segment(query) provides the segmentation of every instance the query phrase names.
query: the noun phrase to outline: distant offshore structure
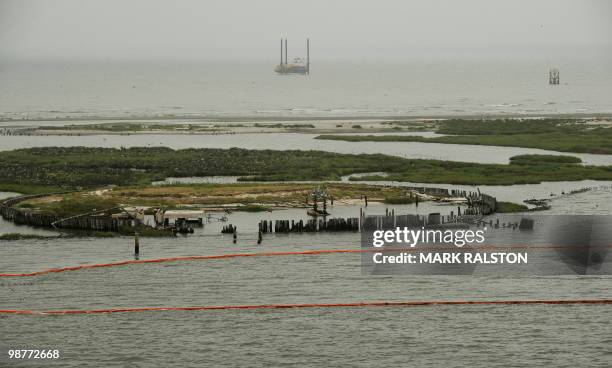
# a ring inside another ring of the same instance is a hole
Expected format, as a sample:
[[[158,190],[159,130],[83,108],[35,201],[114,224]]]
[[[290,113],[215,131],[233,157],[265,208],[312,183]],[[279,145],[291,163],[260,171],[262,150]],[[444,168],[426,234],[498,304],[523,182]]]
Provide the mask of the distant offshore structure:
[[[280,48],[280,63],[274,69],[276,73],[281,74],[297,74],[308,75],[310,71],[309,50],[309,39],[306,40],[306,61],[304,64],[304,60],[298,57],[294,58],[291,64],[288,63],[287,46],[287,39],[281,39]],[[284,48],[282,47],[284,42]]]
[[[549,70],[549,84],[552,85],[556,85],[560,84],[560,73],[558,68],[553,68]]]

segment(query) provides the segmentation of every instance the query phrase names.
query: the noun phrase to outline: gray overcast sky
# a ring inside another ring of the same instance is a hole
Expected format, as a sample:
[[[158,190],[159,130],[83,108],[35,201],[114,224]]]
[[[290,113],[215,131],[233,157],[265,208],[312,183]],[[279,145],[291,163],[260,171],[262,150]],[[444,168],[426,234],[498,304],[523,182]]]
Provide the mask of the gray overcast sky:
[[[319,59],[351,59],[478,56],[505,57],[509,56],[526,57],[552,55],[567,56],[585,54],[595,57],[612,57],[612,1],[604,0],[352,0],[176,0],[0,0],[0,59],[24,58],[29,59],[97,59],[102,60],[125,59],[242,59],[277,59],[280,36],[289,37],[289,56],[304,55],[304,38],[310,36],[313,46],[313,54]]]

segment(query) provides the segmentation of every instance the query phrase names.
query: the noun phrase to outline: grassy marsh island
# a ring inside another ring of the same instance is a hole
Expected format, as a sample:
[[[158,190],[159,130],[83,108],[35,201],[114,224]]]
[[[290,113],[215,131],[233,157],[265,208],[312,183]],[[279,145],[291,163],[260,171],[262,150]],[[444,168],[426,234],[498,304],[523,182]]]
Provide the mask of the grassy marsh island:
[[[183,185],[119,187],[113,189],[85,191],[57,194],[24,200],[15,205],[15,208],[35,210],[37,213],[62,217],[121,206],[148,206],[163,207],[167,209],[183,209],[195,207],[200,208],[228,208],[250,212],[266,211],[276,208],[307,208],[306,200],[317,184],[297,183],[293,184],[265,183],[239,183],[235,184],[187,184]],[[406,203],[412,203],[415,199],[410,197],[407,188],[344,183],[327,183],[324,188],[333,197],[336,205],[362,203],[362,195],[367,196],[370,202],[385,202],[387,198],[404,198]]]
[[[256,181],[335,180],[339,180],[341,176],[362,172],[386,171],[399,172],[410,161],[397,157],[393,157],[380,154],[364,155],[341,154],[319,151],[290,151],[231,149],[189,149],[177,150],[161,147],[118,149],[110,148],[60,147],[22,149],[0,152],[0,186],[31,185],[69,188],[82,187],[96,187],[108,185],[145,185],[170,177],[219,176],[240,176],[241,180]]]
[[[612,154],[612,122],[608,121],[597,122],[573,119],[549,119],[539,120],[504,119],[484,121],[480,120],[468,120],[452,119],[438,122],[435,129],[436,133],[448,135],[439,137],[429,137],[398,135],[385,135],[381,136],[363,135],[319,135],[316,139],[338,140],[353,142],[369,141],[374,142],[413,142],[455,144],[482,145],[533,148],[564,152],[603,154]]]
[[[76,147],[45,147],[0,152],[0,190],[35,193],[62,191],[84,188],[98,188],[111,185],[120,186],[149,186],[154,181],[160,181],[170,177],[239,176],[239,181],[338,181],[343,176],[360,173],[366,176],[350,177],[355,181],[391,181],[477,185],[504,185],[537,183],[548,181],[612,180],[612,166],[582,166],[577,158],[565,156],[529,155],[516,156],[509,164],[483,164],[436,160],[410,159],[379,154],[343,154],[319,151],[290,151],[231,149],[190,149],[176,150],[160,147],[119,149]],[[384,172],[385,175],[366,175],[373,172]]]

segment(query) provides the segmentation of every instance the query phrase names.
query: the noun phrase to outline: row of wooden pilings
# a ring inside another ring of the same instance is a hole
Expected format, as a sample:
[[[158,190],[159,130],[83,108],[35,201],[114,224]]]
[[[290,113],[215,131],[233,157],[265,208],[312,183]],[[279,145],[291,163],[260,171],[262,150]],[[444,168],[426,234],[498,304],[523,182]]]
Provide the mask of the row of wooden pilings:
[[[0,136],[17,136],[32,135],[34,129],[26,128],[2,128],[4,129],[0,129]]]
[[[18,224],[43,227],[49,227],[71,229],[94,231],[106,231],[117,232],[121,226],[134,226],[133,219],[116,219],[106,215],[91,215],[77,216],[69,218],[62,218],[57,216],[37,213],[27,209],[15,208],[13,206],[22,201],[52,195],[50,194],[40,194],[38,195],[28,195],[10,198],[0,203],[0,215],[4,219]],[[53,193],[56,194],[66,194],[65,193]]]
[[[500,224],[499,218],[495,221],[483,222],[481,216],[465,214],[458,216],[441,216],[440,213],[431,213],[427,215],[392,215],[390,214],[384,215],[363,216],[361,223],[359,218],[336,218],[325,221],[324,219],[311,219],[306,221],[282,220],[271,221],[263,220],[259,223],[259,234],[272,233],[312,232],[329,231],[368,231],[390,229],[401,227],[417,228],[431,226],[443,225],[447,223],[462,222],[475,224],[477,226],[483,226],[487,225],[493,228],[529,229],[533,229],[533,220],[523,218],[520,222]]]
[[[450,190],[442,188],[418,187],[407,187],[410,191],[408,194],[410,199],[415,198],[415,203],[418,208],[419,202],[419,195],[413,195],[413,192],[423,194],[440,197],[460,197],[468,199],[468,208],[464,210],[463,215],[488,215],[494,213],[497,207],[497,202],[495,197],[483,193],[482,194],[478,188],[477,191],[470,191],[454,189]],[[461,211],[458,210],[457,214],[461,216]],[[367,208],[367,198],[366,196],[365,201]]]
[[[462,196],[468,199],[468,204],[469,208],[465,210],[465,214],[472,215],[487,215],[491,214],[495,212],[497,208],[497,201],[495,197],[483,193],[482,194],[478,188],[477,192],[469,192],[463,191]]]
[[[131,225],[131,220],[114,219],[107,216],[86,216],[69,219],[62,219],[56,216],[47,215],[27,212],[12,208],[0,208],[0,213],[4,219],[12,221],[16,224],[44,227],[48,227],[97,231],[118,231],[121,226]],[[121,223],[126,221],[130,222],[130,224]]]
[[[259,231],[262,233],[273,233],[308,232],[337,231],[359,231],[359,218],[332,218],[328,219],[322,218],[315,218],[313,219],[295,221],[297,220],[262,220],[259,224]]]
[[[228,225],[224,225],[220,233],[229,234],[233,233],[237,231],[237,227],[235,225],[229,224]]]
[[[13,206],[22,201],[30,199],[39,198],[50,194],[40,194],[38,195],[27,195],[9,198],[0,203],[0,215],[4,220],[11,221],[17,224],[21,224],[28,225],[46,227],[52,227],[52,223],[60,219],[55,216],[34,213],[26,209],[22,209],[14,208]]]

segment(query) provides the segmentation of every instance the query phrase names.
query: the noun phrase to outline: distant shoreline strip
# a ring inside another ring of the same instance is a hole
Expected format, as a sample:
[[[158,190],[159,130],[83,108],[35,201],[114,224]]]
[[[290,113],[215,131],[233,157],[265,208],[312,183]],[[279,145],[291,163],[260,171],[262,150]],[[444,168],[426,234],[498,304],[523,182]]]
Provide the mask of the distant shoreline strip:
[[[75,266],[49,269],[28,273],[0,273],[0,278],[19,277],[33,277],[48,274],[91,269],[124,266],[135,264],[149,264],[169,262],[188,261],[225,259],[248,257],[267,257],[280,256],[303,255],[315,255],[376,252],[398,252],[396,251],[410,252],[424,250],[419,248],[407,248],[378,248],[356,249],[342,249],[274,252],[246,253],[233,253],[217,255],[176,257],[140,260],[130,260],[106,263]],[[553,246],[555,245],[543,246],[516,245],[514,246],[486,246],[471,250],[495,251],[505,249],[551,250],[558,249],[583,248],[589,246]],[[453,251],[464,251],[469,250],[466,248],[457,248]],[[443,250],[440,247],[426,250]],[[609,249],[612,245],[600,246]]]
[[[247,305],[205,306],[179,307],[154,307],[132,308],[103,309],[81,310],[51,310],[45,311],[23,310],[0,310],[0,315],[4,314],[13,315],[35,315],[39,316],[52,315],[68,315],[126,313],[143,312],[172,311],[201,311],[224,310],[250,310],[273,309],[293,309],[316,308],[348,308],[371,307],[411,307],[434,306],[483,305],[595,305],[608,305],[612,304],[612,299],[580,299],[576,300],[491,300],[469,301],[462,300],[448,301],[410,301],[388,302],[364,302],[342,303],[316,303],[294,304],[269,304]]]

